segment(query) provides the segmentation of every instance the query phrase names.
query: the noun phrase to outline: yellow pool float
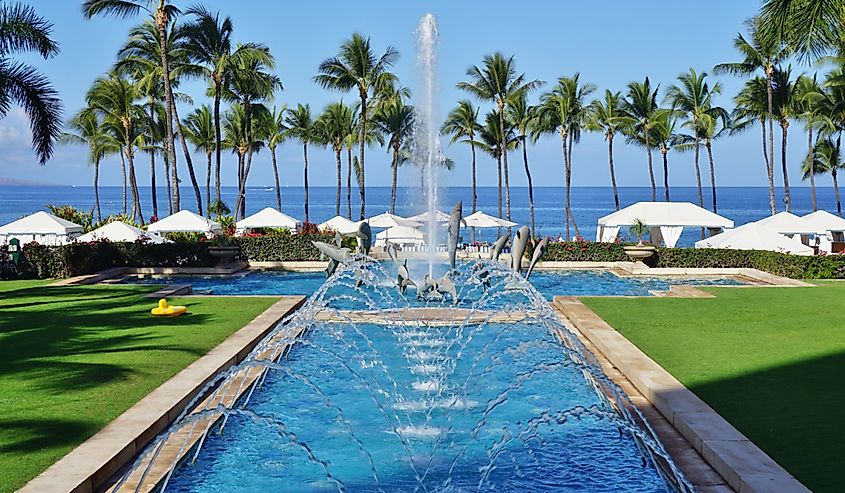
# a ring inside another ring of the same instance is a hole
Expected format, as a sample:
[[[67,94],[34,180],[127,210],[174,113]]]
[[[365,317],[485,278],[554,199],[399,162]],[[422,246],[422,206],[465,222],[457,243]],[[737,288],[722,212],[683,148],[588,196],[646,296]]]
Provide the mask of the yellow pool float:
[[[182,315],[187,312],[187,306],[174,306],[170,305],[166,299],[160,299],[157,307],[151,309],[151,314],[155,316],[169,316],[173,317]]]

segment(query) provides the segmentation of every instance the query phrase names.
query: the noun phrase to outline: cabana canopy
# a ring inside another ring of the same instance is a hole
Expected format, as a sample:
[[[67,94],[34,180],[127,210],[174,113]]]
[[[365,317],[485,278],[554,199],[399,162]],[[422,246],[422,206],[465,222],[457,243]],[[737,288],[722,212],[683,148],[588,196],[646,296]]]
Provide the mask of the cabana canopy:
[[[789,235],[799,234],[800,235],[808,235],[815,234],[816,230],[803,218],[788,212],[784,211],[771,216],[766,217],[755,222],[756,224],[770,229],[778,233]]]
[[[112,242],[134,242],[144,239],[152,243],[164,243],[169,241],[158,235],[145,231],[121,221],[114,221],[77,238],[76,241],[81,242],[89,242],[106,240]]]
[[[390,228],[398,226],[403,226],[413,228],[417,227],[421,225],[419,222],[403,218],[394,214],[387,212],[364,220],[369,224],[371,228]]]
[[[684,227],[701,227],[711,229],[730,228],[734,225],[733,221],[688,202],[639,202],[603,217],[598,220],[596,241],[609,242],[615,241],[621,226],[629,226],[639,220],[649,226],[654,240],[663,239],[667,247],[674,247],[681,235]]]
[[[480,228],[502,228],[513,227],[517,225],[516,223],[489,215],[480,210],[465,217],[462,226]]]
[[[401,245],[419,245],[424,244],[424,236],[422,232],[415,228],[406,226],[395,226],[378,233],[377,232],[375,246],[383,246],[387,240],[388,241]]]
[[[432,212],[426,211],[417,215],[409,217],[408,220],[418,222],[429,222],[432,215],[436,222],[449,222],[451,216],[448,214],[439,210],[435,210]]]
[[[174,214],[166,217],[148,226],[148,231],[156,233],[187,232],[212,233],[222,230],[219,223],[208,219],[188,210],[182,210]]]
[[[17,238],[23,243],[34,241],[46,245],[59,245],[68,243],[81,234],[83,230],[82,226],[43,211],[40,211],[12,222],[0,227],[0,241],[5,244],[12,238]]]
[[[695,243],[695,248],[717,248],[751,250],[764,250],[801,255],[814,255],[813,248],[803,244],[798,237],[790,238],[773,230],[769,227],[756,222],[746,224]]]
[[[320,230],[331,230],[339,232],[342,234],[350,234],[358,230],[359,222],[354,222],[338,215],[318,225]]]
[[[802,216],[802,218],[807,226],[815,230],[816,234],[824,234],[828,232],[838,232],[845,231],[845,219],[824,210],[818,210],[818,211]]]
[[[269,228],[279,228],[296,229],[301,223],[301,222],[271,207],[267,207],[258,212],[249,216],[244,219],[237,222],[236,227],[238,231],[250,229]]]

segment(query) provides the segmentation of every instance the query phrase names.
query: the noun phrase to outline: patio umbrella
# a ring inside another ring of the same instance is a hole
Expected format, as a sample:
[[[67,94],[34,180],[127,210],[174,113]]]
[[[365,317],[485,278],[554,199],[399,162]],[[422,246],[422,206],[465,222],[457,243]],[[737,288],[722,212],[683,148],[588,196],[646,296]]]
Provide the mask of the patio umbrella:
[[[342,234],[350,234],[358,230],[359,222],[353,222],[341,216],[336,216],[318,225],[320,230],[331,230],[339,232]]]
[[[120,221],[114,221],[77,238],[78,242],[106,241],[115,242],[135,242],[142,239],[146,239],[151,243],[159,244],[164,243],[169,241],[155,233],[149,232]]]
[[[390,228],[398,226],[404,226],[414,228],[422,225],[419,222],[403,218],[394,214],[387,212],[364,220],[373,228]]]
[[[483,228],[493,228],[512,227],[518,225],[516,223],[492,216],[487,214],[482,211],[478,211],[464,218],[464,226],[468,227]]]
[[[390,241],[394,243],[402,245],[413,244],[417,245],[424,244],[424,236],[422,232],[412,227],[404,226],[395,226],[378,233],[376,236],[376,245],[380,246],[384,245],[386,241]]]
[[[451,216],[439,210],[435,210],[432,212],[426,211],[417,215],[409,217],[408,220],[420,222],[428,222],[432,216],[436,222],[449,222]]]

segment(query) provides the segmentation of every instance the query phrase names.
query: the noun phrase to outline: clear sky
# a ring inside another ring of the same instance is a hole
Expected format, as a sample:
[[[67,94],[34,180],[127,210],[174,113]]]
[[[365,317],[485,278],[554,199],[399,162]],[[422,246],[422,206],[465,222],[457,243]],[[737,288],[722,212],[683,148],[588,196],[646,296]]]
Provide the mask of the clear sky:
[[[440,29],[438,112],[441,117],[464,95],[454,88],[468,66],[480,63],[483,55],[496,51],[515,55],[518,69],[530,78],[547,81],[546,89],[560,76],[580,72],[583,80],[598,85],[596,96],[606,88],[623,91],[627,83],[648,76],[664,90],[688,67],[710,72],[714,64],[738,59],[731,41],[760,6],[758,0],[667,1],[544,2],[383,0],[360,2],[338,1],[285,2],[266,0],[204,0],[205,6],[233,17],[236,41],[265,42],[275,55],[284,89],[276,98],[276,104],[310,103],[315,111],[342,97],[353,102],[355,95],[322,90],[312,80],[319,62],[336,53],[338,47],[354,30],[370,36],[378,52],[390,44],[401,52],[395,70],[406,86],[416,87],[414,32],[421,16],[430,11],[436,15]],[[55,28],[54,37],[61,45],[61,54],[48,61],[25,57],[50,77],[63,99],[68,116],[80,109],[91,82],[111,67],[130,27],[143,19],[121,21],[110,18],[83,19],[78,0],[28,0]],[[93,177],[81,146],[59,146],[54,158],[44,167],[38,165],[29,146],[27,123],[19,110],[13,109],[0,123],[0,177],[87,186]],[[745,134],[720,140],[714,145],[718,185],[766,185],[757,128]],[[607,146],[599,134],[586,135],[573,153],[573,185],[608,186]],[[563,173],[559,139],[546,137],[528,150],[537,186],[561,186]],[[644,150],[626,146],[618,139],[616,162],[620,186],[642,186],[648,183]],[[286,142],[280,150],[283,186],[301,186],[301,145]],[[333,185],[334,159],[330,150],[310,150],[311,185]],[[388,155],[384,149],[371,149],[366,162],[368,185],[389,185]],[[469,185],[469,148],[455,144],[444,151],[456,161],[456,169],[441,181],[455,185]],[[672,185],[694,185],[692,153],[670,155],[670,177]],[[792,124],[790,141],[791,181],[799,184],[798,162],[806,151],[806,137],[800,124]],[[255,158],[250,185],[263,185],[273,182],[267,152]],[[489,157],[479,156],[479,185],[496,185],[495,163]],[[115,156],[103,164],[100,183],[114,186],[120,182],[119,161]],[[727,107],[743,81],[729,76],[719,76],[724,91],[717,103]],[[514,155],[510,182],[518,186],[526,184],[520,155]],[[224,154],[224,183],[235,185],[235,158]],[[192,95],[197,103],[205,103],[203,84],[189,83],[181,88]],[[139,153],[137,168],[140,184],[148,184],[148,157]],[[404,170],[399,183],[413,184],[411,170]],[[197,155],[195,160],[204,170],[204,158]],[[180,8],[194,4],[177,0]],[[187,177],[181,157],[182,176]]]

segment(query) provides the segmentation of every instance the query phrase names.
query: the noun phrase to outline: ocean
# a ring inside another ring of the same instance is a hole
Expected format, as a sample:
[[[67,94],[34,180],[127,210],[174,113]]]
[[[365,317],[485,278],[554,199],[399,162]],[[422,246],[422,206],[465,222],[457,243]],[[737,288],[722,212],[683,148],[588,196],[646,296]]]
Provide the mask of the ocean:
[[[90,211],[94,204],[93,188],[81,186],[0,186],[0,224],[5,224],[25,215],[44,209],[46,204],[69,205]],[[717,189],[718,213],[733,220],[737,226],[769,215],[768,189],[764,187],[726,187]],[[614,211],[612,192],[609,187],[573,187],[571,197],[573,212],[583,238],[591,240],[595,238],[597,219]],[[539,235],[557,237],[563,234],[564,224],[563,204],[564,190],[560,187],[535,187],[534,194],[536,228]],[[335,187],[312,187],[309,191],[310,222],[319,223],[335,215]],[[424,211],[427,205],[421,203],[419,189],[414,187],[400,187],[397,199],[397,215],[409,216]],[[440,209],[448,213],[456,201],[462,200],[465,214],[471,213],[471,187],[449,187],[439,191]],[[511,220],[521,224],[529,224],[528,192],[526,187],[511,187]],[[275,193],[273,187],[252,187],[247,190],[247,214],[269,206],[275,207]],[[367,187],[367,215],[372,216],[389,210],[390,187]],[[282,188],[282,208],[285,213],[302,220],[304,216],[302,187]],[[120,212],[122,208],[122,187],[100,187],[101,208],[103,215]],[[801,215],[812,211],[809,187],[791,188],[792,212]],[[478,208],[494,216],[498,213],[496,187],[480,187],[478,191]],[[621,187],[620,200],[623,207],[639,201],[651,200],[651,189],[646,187]],[[817,190],[819,207],[835,213],[836,207],[833,188],[820,186]],[[672,200],[697,203],[697,193],[695,187],[677,187],[670,190]],[[195,210],[194,192],[190,187],[181,187],[182,208]],[[686,228],[679,242],[679,246],[691,246],[699,237],[698,229]],[[151,212],[150,187],[139,187],[145,219]],[[167,216],[167,190],[162,186],[157,189],[160,217]],[[233,208],[237,187],[224,187],[222,191],[223,200]],[[478,230],[480,239],[491,241],[496,240],[494,230]],[[357,190],[353,190],[352,218],[357,220],[359,208]],[[345,189],[342,196],[341,215],[346,215]],[[782,191],[778,189],[778,210],[783,210]],[[705,188],[705,206],[710,203],[710,190]],[[662,190],[658,189],[658,199],[662,196]],[[463,239],[469,240],[468,232]]]

